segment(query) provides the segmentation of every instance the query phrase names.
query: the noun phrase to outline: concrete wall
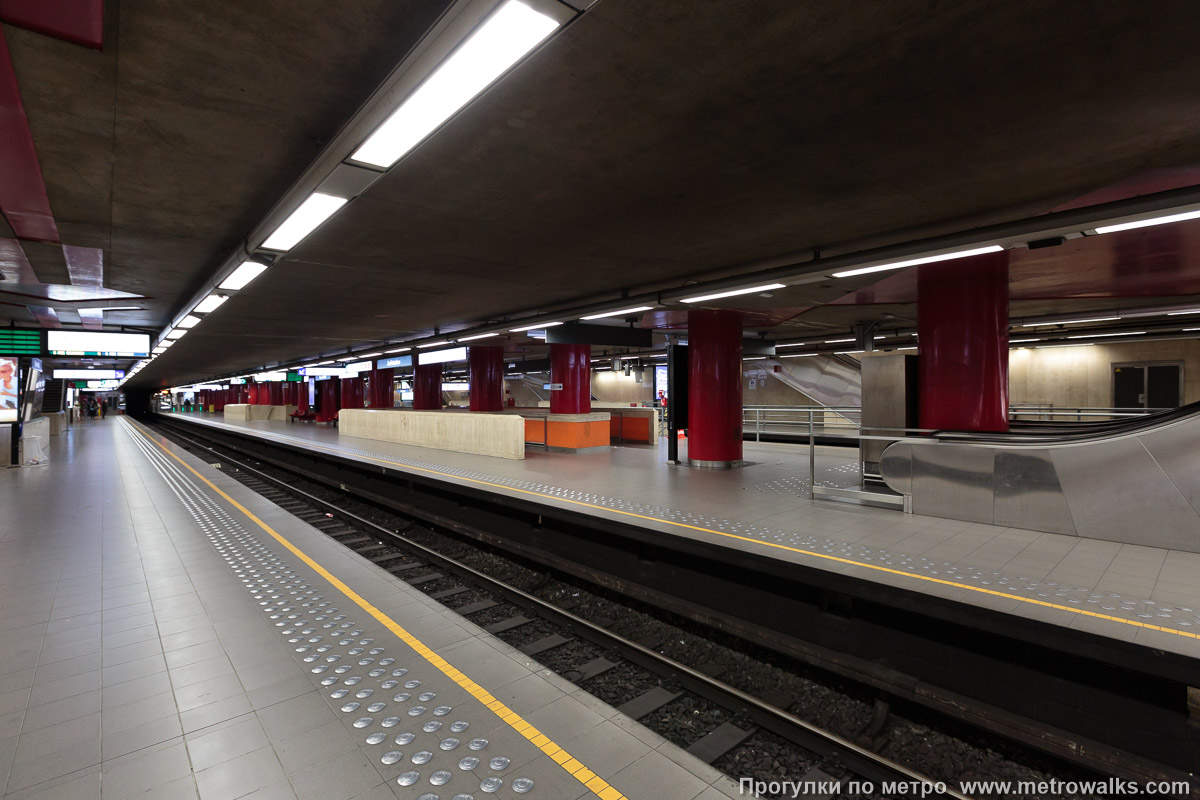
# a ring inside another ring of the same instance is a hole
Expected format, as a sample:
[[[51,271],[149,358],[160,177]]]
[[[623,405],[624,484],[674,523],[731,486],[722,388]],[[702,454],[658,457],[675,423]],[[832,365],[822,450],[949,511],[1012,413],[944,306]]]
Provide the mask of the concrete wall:
[[[757,367],[758,361],[743,362],[743,405],[802,406],[816,405],[816,403],[805,395],[774,377],[769,368]]]
[[[1056,407],[1109,407],[1113,405],[1112,386],[1112,364],[1138,362],[1182,362],[1184,385],[1183,405],[1200,400],[1200,339],[1071,347],[1016,349],[1010,351],[1010,404],[1049,403]]]
[[[597,402],[637,403],[650,402],[655,398],[653,369],[647,368],[644,372],[643,383],[637,383],[634,375],[625,376],[623,372],[604,371],[592,373],[592,390]]]

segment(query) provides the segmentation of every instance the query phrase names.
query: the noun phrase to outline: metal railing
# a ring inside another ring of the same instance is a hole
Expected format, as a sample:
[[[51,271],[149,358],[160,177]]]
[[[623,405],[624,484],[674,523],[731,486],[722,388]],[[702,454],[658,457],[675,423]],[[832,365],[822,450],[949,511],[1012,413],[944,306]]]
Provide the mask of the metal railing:
[[[1144,408],[1088,407],[1056,407],[1051,404],[1021,404],[1011,406],[1009,412],[1009,420],[1068,421],[1101,421],[1132,417],[1138,417],[1169,410],[1165,408]]]
[[[790,406],[774,406],[756,405],[743,407],[743,431],[754,433],[755,441],[760,441],[764,433],[802,435],[811,428],[818,428],[823,437],[827,432],[860,428],[861,407]]]

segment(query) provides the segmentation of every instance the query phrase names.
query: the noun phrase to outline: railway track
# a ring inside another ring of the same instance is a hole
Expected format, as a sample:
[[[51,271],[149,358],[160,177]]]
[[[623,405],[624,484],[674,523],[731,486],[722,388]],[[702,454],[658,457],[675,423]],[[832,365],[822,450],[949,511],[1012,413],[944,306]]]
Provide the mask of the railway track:
[[[168,436],[266,498],[580,686],[737,780],[750,776],[767,786],[782,775],[810,789],[806,797],[877,797],[881,786],[904,784],[927,796],[962,798],[950,769],[933,776],[879,753],[896,723],[886,696],[868,687],[853,732],[836,733],[797,714],[788,697],[723,680],[724,666],[669,647],[670,626],[633,636],[614,631],[613,618],[627,613],[609,608],[597,612],[587,597],[542,568],[517,564],[507,552],[490,560],[507,560],[508,567],[481,569],[478,537],[460,538],[462,523],[425,514],[419,523],[377,509],[274,465],[252,460],[225,443],[212,443],[171,429]],[[1015,777],[1002,765],[977,765],[966,777]],[[1054,762],[1048,774],[1096,777],[1078,765]],[[1017,778],[1047,766],[1040,753],[1017,769]],[[440,529],[436,548],[430,544],[430,524]],[[643,614],[635,602],[628,614]]]

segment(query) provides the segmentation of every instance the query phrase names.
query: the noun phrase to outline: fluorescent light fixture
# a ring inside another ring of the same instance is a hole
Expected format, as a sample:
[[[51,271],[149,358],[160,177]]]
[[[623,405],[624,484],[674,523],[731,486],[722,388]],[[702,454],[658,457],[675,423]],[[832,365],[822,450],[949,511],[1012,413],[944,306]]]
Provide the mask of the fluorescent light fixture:
[[[458,342],[463,342],[498,336],[498,333],[486,333],[464,337],[457,339]]]
[[[823,344],[840,343],[846,343],[853,342],[856,340],[853,338],[842,338],[844,339],[825,340]]]
[[[267,265],[252,261],[244,262],[220,284],[218,288],[228,290],[240,290],[262,273],[268,269]]]
[[[1200,314],[1200,309],[1192,309],[1190,310],[1177,311],[1171,312],[1167,312],[1167,316],[1182,315],[1187,315]]]
[[[172,346],[175,342],[171,340],[165,340],[158,343],[157,347],[168,348]]]
[[[833,273],[833,277],[841,278],[932,263],[1003,251],[1002,247],[997,244],[983,247],[931,256],[922,257],[896,262]]]
[[[229,298],[226,296],[213,293],[208,296],[195,306],[192,313],[209,313],[213,311]]]
[[[814,357],[819,354],[813,353],[807,353],[805,354],[795,354],[783,356],[780,358],[797,358]]]
[[[469,383],[465,382],[443,382],[441,387],[443,391],[469,391]]]
[[[408,347],[403,347],[394,349],[384,351],[385,354],[390,354],[410,351],[412,349]]]
[[[1039,338],[1025,338],[1023,339],[1009,339],[1009,344],[1018,343],[1025,343],[1043,341]]]
[[[1094,346],[1094,343],[1073,343],[1069,344],[1061,344],[1041,345],[1034,349],[1045,349],[1052,348],[1071,347],[1090,346]]]
[[[302,240],[331,216],[346,203],[347,199],[314,191],[262,244],[264,248],[282,251],[289,250]]]
[[[786,284],[774,283],[764,285],[715,293],[706,295],[682,299],[681,302],[686,303],[694,303],[759,292],[777,289],[785,288]]]
[[[178,328],[190,329],[198,324],[201,320],[199,317],[189,314],[182,319],[177,325]]]
[[[167,334],[165,338],[171,340],[177,340],[183,337],[188,332],[187,329],[176,328],[171,331]]]
[[[152,352],[155,354],[160,354],[166,351],[167,348],[164,346],[160,346],[155,348]]]
[[[485,20],[387,119],[351,156],[353,160],[385,169],[390,167],[555,30],[559,23],[516,0],[509,0]]]
[[[806,343],[802,342],[795,342],[791,343],[776,343],[776,349],[782,348],[793,347],[806,346]]]
[[[862,350],[856,350],[852,351],[839,351],[834,353],[838,355],[842,355],[861,354],[866,352]]]
[[[451,342],[445,340],[436,342],[421,344],[417,345],[418,348],[427,348],[443,346],[450,344]]]
[[[1200,331],[1200,328],[1186,328],[1182,329],[1185,332],[1196,331]]]
[[[1084,319],[1064,320],[1033,323],[1023,323],[1020,327],[1041,327],[1053,325],[1060,325],[1099,322],[1120,320],[1119,316],[1112,317],[1092,318]]]
[[[1138,331],[1134,332],[1107,333],[1097,334],[1083,334],[1068,336],[1068,339],[1096,338],[1126,336],[1143,335],[1147,331]]]
[[[510,332],[524,332],[534,330],[542,329],[554,326],[562,325],[564,323],[557,321],[546,322],[510,329]]]
[[[326,361],[318,362],[318,366],[322,366],[329,365],[337,363],[337,361],[335,360],[328,360]]]
[[[364,359],[377,357],[384,354],[381,350],[380,352],[376,352],[359,354],[354,354],[354,357]]]
[[[617,316],[652,310],[653,306],[643,306],[596,314],[582,317],[581,320],[592,320]]]
[[[757,357],[745,357],[744,356],[743,361],[759,360],[764,360],[767,358],[764,356],[759,356]]]
[[[1102,234],[1183,221],[1200,218],[1200,209],[1176,214],[1131,222],[1099,227],[1095,229],[1098,234]]]

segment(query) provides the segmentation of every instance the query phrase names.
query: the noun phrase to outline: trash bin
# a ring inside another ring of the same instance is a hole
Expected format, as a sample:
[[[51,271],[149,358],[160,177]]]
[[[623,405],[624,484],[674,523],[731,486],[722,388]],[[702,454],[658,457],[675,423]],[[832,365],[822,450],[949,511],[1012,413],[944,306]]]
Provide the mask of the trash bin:
[[[20,464],[23,466],[44,466],[49,462],[42,445],[43,438],[39,436],[26,436],[21,438],[20,443]]]

